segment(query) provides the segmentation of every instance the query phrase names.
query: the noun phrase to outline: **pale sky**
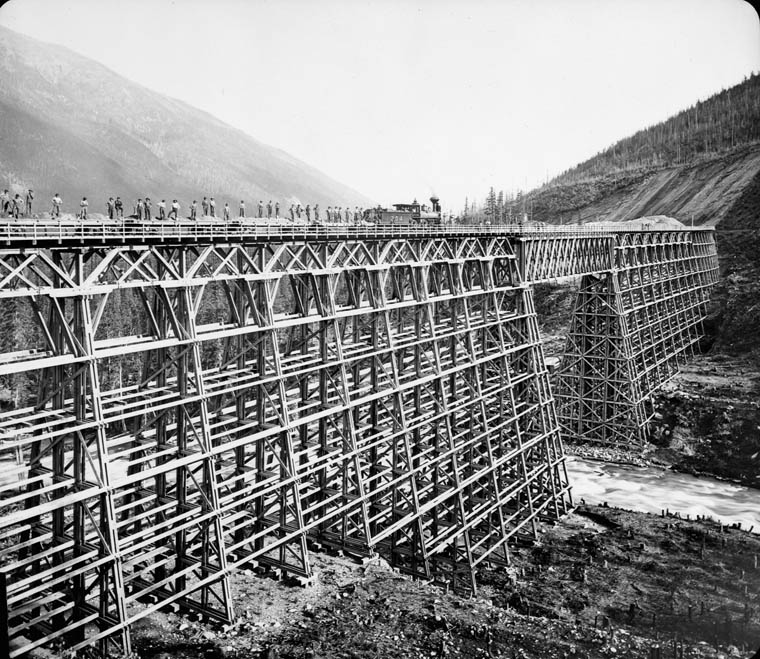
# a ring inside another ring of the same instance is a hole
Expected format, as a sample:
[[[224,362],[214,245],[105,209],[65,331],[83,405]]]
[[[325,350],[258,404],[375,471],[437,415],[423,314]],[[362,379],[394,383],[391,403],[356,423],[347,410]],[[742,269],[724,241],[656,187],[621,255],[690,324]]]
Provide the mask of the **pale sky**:
[[[466,195],[482,200],[491,186],[509,191],[531,188],[639,129],[656,123],[760,69],[760,21],[749,4],[737,0],[13,0],[0,8],[0,24],[42,40],[57,43],[96,60],[132,80],[207,111],[264,142],[284,150],[383,204],[426,198],[435,190],[446,207],[461,208]]]

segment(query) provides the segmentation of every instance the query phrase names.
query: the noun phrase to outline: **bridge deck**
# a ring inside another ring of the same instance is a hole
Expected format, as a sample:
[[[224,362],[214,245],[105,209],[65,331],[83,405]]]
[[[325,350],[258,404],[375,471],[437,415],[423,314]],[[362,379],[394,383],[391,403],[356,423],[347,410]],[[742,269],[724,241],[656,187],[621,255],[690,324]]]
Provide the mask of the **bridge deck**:
[[[639,228],[633,229],[624,225],[560,225],[532,226],[513,224],[482,226],[457,225],[427,226],[354,225],[346,224],[311,224],[303,222],[266,222],[250,219],[224,221],[212,219],[144,222],[127,218],[123,220],[0,220],[0,245],[17,247],[32,246],[76,246],[141,243],[150,244],[204,244],[229,241],[240,242],[260,242],[264,241],[368,239],[487,236],[535,238],[551,236],[584,237],[612,236],[621,233],[646,233],[671,232],[675,229]],[[683,228],[676,231],[713,231],[712,227]]]

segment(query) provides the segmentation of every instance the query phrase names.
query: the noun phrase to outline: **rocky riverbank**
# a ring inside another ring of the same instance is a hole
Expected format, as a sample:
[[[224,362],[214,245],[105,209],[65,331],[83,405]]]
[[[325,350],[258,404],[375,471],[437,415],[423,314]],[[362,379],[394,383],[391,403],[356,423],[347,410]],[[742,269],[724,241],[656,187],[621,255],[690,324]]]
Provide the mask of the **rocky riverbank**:
[[[481,586],[476,598],[464,598],[428,583],[407,578],[390,569],[380,558],[362,564],[344,557],[315,554],[315,579],[307,589],[247,572],[235,576],[234,594],[240,616],[236,624],[216,627],[173,613],[151,616],[133,630],[138,658],[328,659],[337,658],[479,658],[530,659],[688,657],[692,658],[749,657],[760,645],[760,538],[740,530],[720,527],[714,523],[650,515],[594,506],[581,506],[561,524],[540,529],[540,542],[514,549],[511,568],[487,568],[478,576]]]

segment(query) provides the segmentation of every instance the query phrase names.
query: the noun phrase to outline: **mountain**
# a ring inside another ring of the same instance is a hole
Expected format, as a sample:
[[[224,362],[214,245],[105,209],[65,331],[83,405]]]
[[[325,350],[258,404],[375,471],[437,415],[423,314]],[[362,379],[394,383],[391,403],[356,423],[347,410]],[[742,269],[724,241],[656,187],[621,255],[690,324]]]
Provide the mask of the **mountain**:
[[[755,199],[760,189],[760,75],[755,74],[730,89],[724,90],[660,123],[637,132],[558,176],[543,186],[504,203],[502,212],[518,217],[524,210],[533,220],[551,223],[570,223],[594,221],[622,221],[648,215],[668,215],[686,223],[713,225],[728,222],[736,226],[757,226],[758,220],[752,209],[751,199]]]
[[[247,199],[249,210],[258,199],[329,205],[371,205],[371,200],[285,152],[261,142],[206,113],[130,81],[98,63],[59,46],[43,43],[0,26],[0,186],[19,193],[33,187],[40,211],[48,209],[50,199],[56,191],[64,196],[64,208],[73,209],[82,196],[87,196],[96,212],[109,196],[121,195],[129,209],[137,197],[178,198],[185,208],[190,200],[214,195],[219,205],[228,200],[235,210],[240,199]]]

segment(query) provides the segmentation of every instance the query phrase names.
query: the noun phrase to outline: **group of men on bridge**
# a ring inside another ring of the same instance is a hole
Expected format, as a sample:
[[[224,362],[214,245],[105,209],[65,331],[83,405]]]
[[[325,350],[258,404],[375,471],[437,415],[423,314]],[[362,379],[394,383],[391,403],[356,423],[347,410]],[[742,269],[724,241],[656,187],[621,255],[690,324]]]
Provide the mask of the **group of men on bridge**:
[[[156,204],[156,214],[154,214],[152,200],[148,197],[137,199],[133,207],[132,217],[140,221],[179,219],[180,205],[177,199],[173,200],[168,208],[165,198]],[[33,190],[27,190],[25,201],[18,193],[12,199],[6,188],[0,197],[0,208],[3,215],[16,218],[22,216],[31,217],[32,212]],[[329,206],[324,212],[326,222],[360,223],[369,212],[357,206],[352,211],[350,207]],[[255,217],[259,219],[280,219],[280,203],[269,200],[265,205],[262,199],[258,202],[256,215],[247,215],[245,201],[240,199],[237,218]],[[299,203],[289,205],[290,220],[295,222],[304,219],[310,223],[319,223],[322,219],[319,204],[303,206]],[[108,219],[124,219],[124,204],[120,196],[107,198],[106,211]],[[204,197],[200,203],[203,217],[217,218],[216,202],[214,197]],[[60,218],[63,201],[59,193],[55,193],[51,201],[51,218]],[[87,219],[89,208],[88,197],[83,197],[79,205],[78,219]],[[199,205],[196,199],[189,206],[188,220],[198,220]],[[231,210],[229,204],[225,202],[221,215],[222,220],[231,220]]]
[[[28,189],[24,200],[18,192],[12,198],[8,190],[5,188],[0,196],[0,211],[3,216],[17,219],[22,215],[26,217],[31,216],[34,196],[32,189]]]

